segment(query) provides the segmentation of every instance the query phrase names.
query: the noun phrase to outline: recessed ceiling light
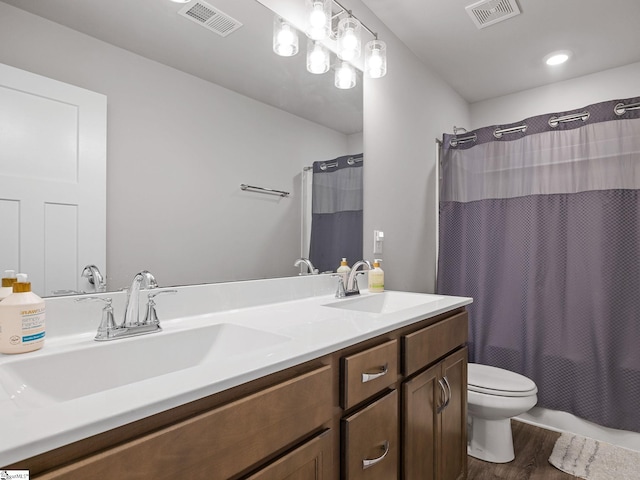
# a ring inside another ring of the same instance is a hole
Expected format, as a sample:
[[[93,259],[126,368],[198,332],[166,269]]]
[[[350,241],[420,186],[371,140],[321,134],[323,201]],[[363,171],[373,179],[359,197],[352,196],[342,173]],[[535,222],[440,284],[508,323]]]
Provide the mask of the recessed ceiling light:
[[[172,2],[177,3],[187,3],[192,0],[171,0]]]
[[[572,56],[572,52],[568,50],[563,50],[557,51],[551,53],[544,57],[544,60],[547,65],[552,66],[559,65],[565,63]]]

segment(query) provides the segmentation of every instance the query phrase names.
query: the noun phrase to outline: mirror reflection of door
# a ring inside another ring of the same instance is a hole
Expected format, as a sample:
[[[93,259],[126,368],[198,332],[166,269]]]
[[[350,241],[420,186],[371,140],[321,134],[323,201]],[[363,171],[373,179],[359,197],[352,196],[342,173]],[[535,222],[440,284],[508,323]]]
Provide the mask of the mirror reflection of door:
[[[0,223],[0,270],[11,269],[27,273],[34,292],[47,297],[57,290],[79,290],[82,267],[87,264],[96,264],[105,274],[106,264],[106,97],[102,95],[5,65],[0,64]]]

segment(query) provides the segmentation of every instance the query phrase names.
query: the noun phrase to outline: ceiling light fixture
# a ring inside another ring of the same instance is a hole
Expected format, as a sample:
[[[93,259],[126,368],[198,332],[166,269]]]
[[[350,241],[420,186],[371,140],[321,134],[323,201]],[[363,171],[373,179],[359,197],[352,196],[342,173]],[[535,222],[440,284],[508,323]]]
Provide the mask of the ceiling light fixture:
[[[368,42],[365,47],[365,74],[370,78],[380,78],[386,75],[387,68],[386,51],[386,43],[376,38]]]
[[[356,72],[354,67],[350,63],[346,61],[342,61],[336,68],[335,75],[335,86],[340,89],[349,89],[355,87],[356,83]]]
[[[187,3],[188,3],[192,0],[170,0],[175,3],[180,3],[182,4]]]
[[[307,42],[307,69],[310,73],[317,74],[322,74],[327,72],[330,67],[330,55],[328,49],[320,42],[309,38]]]
[[[307,23],[306,30],[309,37],[314,40],[324,40],[329,36],[331,29],[331,0],[306,0],[307,9],[309,13],[307,19]]]
[[[274,19],[273,44],[273,51],[278,55],[287,57],[292,56],[298,53],[299,47],[297,30],[288,22],[281,18],[276,16]]]
[[[349,61],[353,61],[359,58],[361,53],[361,24],[357,18],[350,16],[340,20],[338,25],[337,38],[337,54],[339,59]]]
[[[331,68],[331,51],[337,55],[338,61],[335,67],[335,86],[342,89],[355,88],[357,76],[356,68],[363,70],[368,78],[380,78],[386,75],[387,71],[386,43],[378,39],[377,35],[336,0],[305,0],[306,17],[299,17],[295,25],[304,30],[307,37],[307,56],[306,69],[313,74],[324,74]],[[279,16],[274,16],[273,51],[282,56],[294,56],[298,51],[298,37],[296,28],[290,21]],[[364,61],[361,60],[362,52],[362,30],[366,30],[373,39],[367,42],[364,48]]]
[[[544,57],[544,62],[550,66],[554,66],[562,64],[569,60],[572,55],[572,52],[568,50],[563,50],[559,51],[556,51],[549,54]]]

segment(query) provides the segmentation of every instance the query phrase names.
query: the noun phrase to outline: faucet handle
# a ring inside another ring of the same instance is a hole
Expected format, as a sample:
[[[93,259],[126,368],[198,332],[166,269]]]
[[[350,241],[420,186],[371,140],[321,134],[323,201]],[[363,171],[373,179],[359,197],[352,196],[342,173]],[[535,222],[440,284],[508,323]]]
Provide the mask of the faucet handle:
[[[117,329],[117,327],[114,318],[112,303],[112,298],[108,297],[106,298],[91,296],[76,299],[76,302],[97,301],[102,301],[105,305],[102,311],[102,318],[95,337],[96,340],[108,339],[110,331]]]
[[[173,294],[177,293],[177,289],[165,289],[163,290],[156,291],[148,293],[148,301],[144,320],[142,324],[144,325],[155,324],[159,324],[159,320],[157,316],[156,308],[156,304],[154,298],[159,295],[164,294]]]
[[[337,290],[335,296],[337,298],[342,298],[346,297],[346,293],[343,275],[341,274],[333,274],[330,276],[338,278],[338,285]]]

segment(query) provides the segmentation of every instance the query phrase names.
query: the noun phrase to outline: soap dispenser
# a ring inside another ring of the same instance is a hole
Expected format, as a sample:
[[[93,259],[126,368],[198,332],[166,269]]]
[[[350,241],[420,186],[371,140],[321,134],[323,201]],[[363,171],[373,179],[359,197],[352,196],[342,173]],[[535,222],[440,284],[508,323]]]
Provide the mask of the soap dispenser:
[[[343,280],[343,285],[346,286],[347,284],[348,277],[351,270],[352,269],[348,266],[347,259],[343,257],[339,266],[336,271],[339,275],[340,274]]]
[[[26,274],[19,273],[13,285],[13,293],[0,302],[0,353],[11,354],[30,352],[41,348],[44,344],[45,330],[45,304],[44,300],[31,291],[31,285]]]
[[[0,288],[0,301],[7,297],[13,293],[13,285],[16,280],[16,274],[14,270],[5,270],[5,271],[2,277],[2,285]]]
[[[384,271],[380,267],[381,259],[375,259],[373,265],[374,268],[368,272],[368,286],[369,292],[374,293],[379,293],[384,291]]]

